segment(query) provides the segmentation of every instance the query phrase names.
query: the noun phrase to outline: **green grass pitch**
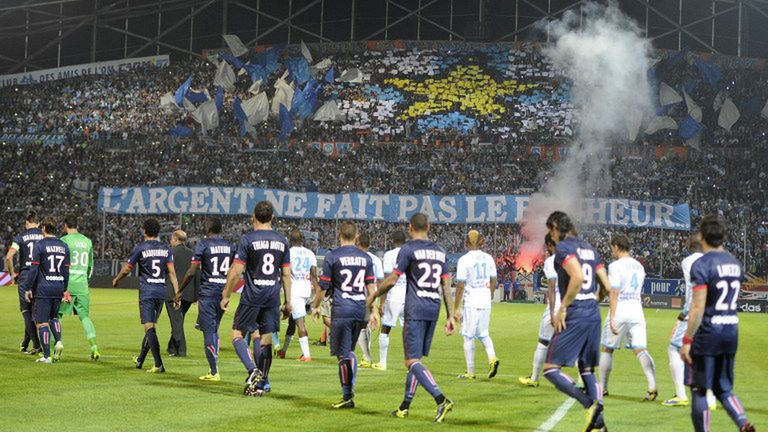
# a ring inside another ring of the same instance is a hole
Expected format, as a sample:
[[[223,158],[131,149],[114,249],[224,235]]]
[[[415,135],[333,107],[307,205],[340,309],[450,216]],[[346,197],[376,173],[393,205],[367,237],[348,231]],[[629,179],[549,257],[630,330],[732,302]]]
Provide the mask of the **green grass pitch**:
[[[517,383],[518,376],[528,375],[543,305],[495,304],[491,332],[501,364],[499,375],[491,381],[461,382],[455,376],[465,370],[461,336],[445,337],[441,328],[436,332],[431,356],[425,360],[445,394],[455,401],[455,409],[441,426],[431,425],[435,404],[426,392],[419,388],[408,419],[394,419],[387,416],[401,401],[405,375],[400,328],[393,331],[388,372],[360,369],[357,380],[356,410],[339,412],[328,407],[341,396],[335,359],[329,356],[326,348],[312,347],[313,364],[298,363],[299,344],[295,340],[285,360],[275,359],[271,373],[273,392],[263,399],[247,398],[241,394],[245,373],[228,341],[234,303],[222,322],[221,383],[200,382],[197,377],[207,371],[200,333],[193,328],[197,313],[195,305],[187,316],[188,358],[163,357],[168,373],[154,376],[135,369],[130,358],[137,353],[142,337],[136,291],[92,289],[91,307],[102,358],[99,362],[88,361],[88,350],[79,321],[73,316],[63,320],[64,355],[61,362],[51,365],[35,364],[30,357],[17,352],[22,330],[15,287],[3,287],[0,291],[0,431],[96,431],[213,430],[222,431],[269,430],[414,430],[430,427],[452,430],[532,431],[548,419],[566,398],[543,379],[540,388],[524,388]],[[692,431],[689,408],[666,408],[657,403],[640,402],[645,392],[645,377],[632,353],[624,350],[616,353],[610,386],[611,396],[605,400],[607,425],[613,431]],[[766,315],[741,314],[741,339],[737,363],[735,392],[741,396],[751,421],[761,429],[768,425],[768,398],[764,393],[768,379]],[[673,392],[668,372],[666,346],[677,311],[646,310],[650,351],[656,362],[660,398],[671,397]],[[584,413],[576,404],[553,431],[580,431]],[[736,430],[721,407],[713,414],[712,431]],[[166,315],[161,316],[158,332],[163,349],[170,333]],[[483,373],[487,359],[479,342],[476,347],[477,370]],[[310,319],[310,340],[316,340],[321,327]],[[373,351],[378,354],[375,334]]]

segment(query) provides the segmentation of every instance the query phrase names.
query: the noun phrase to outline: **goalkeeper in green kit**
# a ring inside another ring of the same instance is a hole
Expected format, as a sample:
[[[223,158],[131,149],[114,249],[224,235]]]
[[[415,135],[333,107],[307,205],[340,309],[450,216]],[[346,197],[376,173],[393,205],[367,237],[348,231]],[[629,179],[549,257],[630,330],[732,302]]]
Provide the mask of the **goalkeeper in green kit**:
[[[67,293],[69,294],[61,303],[58,313],[59,321],[66,315],[71,315],[73,311],[79,318],[82,324],[86,338],[90,345],[91,352],[90,359],[97,360],[101,357],[96,344],[96,333],[94,325],[89,316],[89,304],[90,300],[88,280],[93,270],[93,249],[92,242],[89,238],[78,232],[78,220],[76,215],[67,215],[64,221],[64,226],[66,234],[60,239],[69,246],[70,254],[70,274]],[[56,348],[59,355],[64,346],[59,341]]]

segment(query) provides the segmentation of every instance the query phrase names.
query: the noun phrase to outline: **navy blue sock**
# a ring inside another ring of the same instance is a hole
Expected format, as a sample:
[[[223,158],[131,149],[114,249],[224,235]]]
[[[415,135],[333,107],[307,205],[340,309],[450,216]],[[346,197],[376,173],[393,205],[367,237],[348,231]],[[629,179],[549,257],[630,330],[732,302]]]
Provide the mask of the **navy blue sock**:
[[[38,333],[41,346],[43,350],[44,355],[45,359],[50,357],[50,331],[48,326],[42,326],[38,328]]]
[[[354,381],[353,374],[354,376],[353,367],[353,360],[347,356],[339,359],[338,365],[339,377],[342,389],[342,395],[344,400],[351,400],[354,396]]]
[[[216,340],[216,334],[213,332],[204,332],[204,339],[205,351],[206,357],[209,363],[210,373],[215,375],[218,371],[217,368],[218,348],[218,344]]]
[[[142,341],[142,343],[140,353],[138,357],[138,362],[142,365],[149,351],[149,347],[147,335],[146,331]]]
[[[418,382],[420,384],[430,393],[438,404],[442,403],[445,399],[431,373],[428,369],[419,362],[416,362],[411,365],[410,370],[414,375]]]
[[[260,337],[257,337],[252,339],[252,343],[253,349],[252,353],[253,359],[255,363],[258,363],[261,353]]]
[[[588,408],[592,405],[593,401],[589,396],[579,389],[576,386],[572,379],[563,373],[560,368],[551,368],[544,371],[544,376],[560,391],[580,402],[584,408]]]
[[[240,337],[233,339],[232,343],[234,347],[236,352],[242,363],[248,372],[250,372],[256,368],[256,366],[252,358],[249,350],[248,345],[244,339]]]
[[[706,395],[706,390],[692,389],[692,403],[691,416],[695,432],[710,432],[710,412],[708,406]]]
[[[409,369],[406,377],[404,397],[403,401],[400,406],[400,410],[404,410],[409,408],[419,384],[417,379],[413,372]]]
[[[41,347],[40,345],[39,332],[33,320],[30,312],[23,312],[22,314],[24,318],[25,324],[25,340],[26,342],[28,337],[30,339],[33,345],[33,348],[40,349]]]
[[[603,403],[602,394],[602,390],[595,377],[593,370],[584,370],[580,372],[582,380],[584,384],[586,393],[593,401],[597,401],[601,404]]]
[[[271,367],[272,361],[272,344],[268,345],[264,345],[261,349],[258,358],[257,362],[257,366],[263,375],[261,383],[259,388],[263,388],[264,384],[268,381],[269,371]]]
[[[55,342],[58,342],[62,340],[61,335],[61,324],[59,320],[55,318],[54,319],[50,321],[49,325]]]
[[[156,329],[153,327],[146,331],[147,339],[147,343],[152,354],[154,359],[154,363],[155,367],[162,367],[163,365],[161,356],[160,351],[160,347],[159,340],[157,336]]]
[[[747,416],[739,398],[736,395],[729,392],[724,392],[717,396],[724,408],[728,413],[731,418],[736,425],[741,429],[747,422]]]

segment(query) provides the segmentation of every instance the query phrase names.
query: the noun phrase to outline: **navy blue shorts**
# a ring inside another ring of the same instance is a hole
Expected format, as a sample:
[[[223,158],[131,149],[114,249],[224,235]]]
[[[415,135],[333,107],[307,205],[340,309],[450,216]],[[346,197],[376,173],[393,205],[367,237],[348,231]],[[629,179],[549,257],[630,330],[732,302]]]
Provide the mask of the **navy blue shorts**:
[[[692,361],[692,365],[685,364],[685,376],[686,384],[693,389],[711,389],[715,395],[725,392],[729,392],[733,389],[734,376],[735,354],[731,353],[714,356],[707,356],[691,355]]]
[[[415,320],[405,319],[403,326],[403,339],[405,359],[419,359],[429,355],[429,353],[437,321]]]
[[[601,320],[586,320],[580,319],[571,321],[566,320],[566,329],[554,335],[550,342],[546,362],[551,364],[569,367],[574,366],[577,360],[581,368],[592,368],[598,365],[598,361],[600,349],[601,329]]]
[[[366,322],[353,319],[336,319],[332,318],[331,323],[329,336],[331,345],[331,355],[336,356],[346,357],[350,352],[354,352],[355,346],[361,331],[367,326]]]
[[[200,297],[198,300],[198,316],[197,323],[200,330],[204,332],[218,332],[219,326],[224,312],[220,306],[221,298],[205,297]]]
[[[253,306],[240,303],[237,308],[234,316],[232,329],[241,331],[244,336],[257,330],[261,334],[265,334],[279,331],[280,327],[280,306]]]
[[[61,298],[37,298],[32,304],[32,315],[34,323],[47,323],[53,319],[57,318],[58,312],[61,302]]]
[[[142,324],[151,323],[157,323],[160,316],[165,302],[164,299],[140,299],[139,302],[140,315],[140,319]]]

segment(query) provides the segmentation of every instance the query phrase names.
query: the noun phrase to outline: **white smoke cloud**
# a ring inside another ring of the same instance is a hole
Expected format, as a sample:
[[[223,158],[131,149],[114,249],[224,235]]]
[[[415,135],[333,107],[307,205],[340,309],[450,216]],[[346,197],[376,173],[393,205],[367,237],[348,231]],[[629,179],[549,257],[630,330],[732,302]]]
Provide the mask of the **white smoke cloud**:
[[[580,217],[582,200],[610,189],[609,152],[612,144],[635,136],[643,116],[652,112],[651,88],[646,74],[651,64],[651,45],[643,36],[637,24],[621,12],[615,2],[611,1],[607,6],[594,3],[584,4],[582,18],[577,11],[568,11],[560,20],[541,23],[553,39],[553,43],[543,49],[543,53],[571,83],[571,93],[578,123],[567,157],[554,169],[554,173],[540,192],[532,196],[522,223],[522,233],[525,239],[517,260],[518,266],[530,268],[531,262],[541,254],[546,229],[545,222],[548,215],[555,210],[565,211],[577,221]]]

